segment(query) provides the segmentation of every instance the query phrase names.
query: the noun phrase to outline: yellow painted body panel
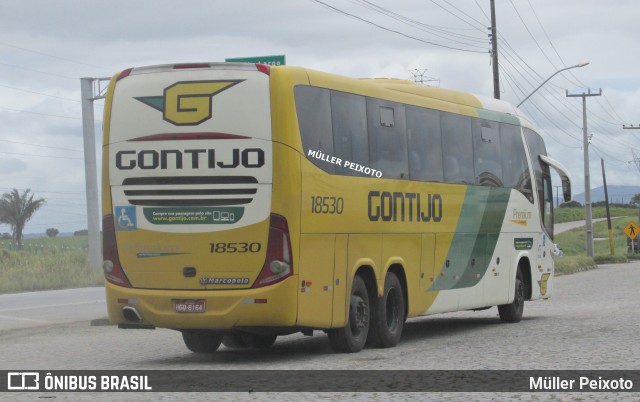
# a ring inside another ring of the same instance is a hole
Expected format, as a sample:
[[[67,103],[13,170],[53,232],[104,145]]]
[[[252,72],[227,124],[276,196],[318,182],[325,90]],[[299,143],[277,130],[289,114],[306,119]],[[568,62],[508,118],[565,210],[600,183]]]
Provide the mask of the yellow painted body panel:
[[[150,251],[175,252],[190,248],[190,254],[161,257],[175,262],[176,267],[190,266],[205,267],[211,254],[207,247],[212,242],[258,242],[266,248],[269,220],[245,227],[212,233],[158,233],[141,230],[117,233],[119,244],[127,244],[119,251],[124,267],[138,264],[135,269],[126,268],[133,286],[144,277],[147,289],[125,288],[106,283],[109,315],[113,322],[126,323],[120,310],[128,303],[138,308],[145,322],[159,327],[229,329],[243,327],[337,328],[346,325],[349,308],[349,294],[354,277],[360,269],[370,269],[376,279],[378,296],[383,294],[385,274],[392,267],[402,269],[407,279],[408,317],[417,316],[428,312],[440,292],[429,290],[436,280],[447,275],[446,263],[456,231],[460,230],[460,219],[468,186],[463,185],[335,175],[325,173],[305,157],[298,127],[293,88],[297,85],[310,85],[476,117],[481,104],[474,95],[414,85],[395,80],[359,80],[293,67],[271,67],[270,83],[271,125],[273,161],[271,212],[285,217],[288,223],[294,272],[293,276],[277,284],[257,289],[241,288],[230,290],[220,286],[209,285],[198,290],[179,290],[194,287],[195,278],[185,278],[179,269],[158,273],[153,259],[139,260],[140,245],[148,245]],[[105,135],[103,161],[103,211],[108,215],[112,210],[108,168],[109,118],[115,80],[111,81],[105,109]],[[180,314],[172,311],[175,299],[206,299],[207,313]],[[418,213],[431,214],[431,197],[436,195],[442,199],[442,216],[425,221],[416,218]],[[411,197],[395,205],[391,220],[384,221],[385,208],[382,196],[386,192],[392,197]],[[264,261],[264,251],[253,256],[244,255],[248,272],[255,272],[255,267]],[[235,256],[217,256],[216,264],[240,267]],[[241,277],[245,273],[239,269],[218,276]],[[319,199],[334,206],[318,210],[315,204]],[[476,286],[475,292],[482,298],[483,286]],[[267,299],[265,304],[251,303],[252,299]],[[173,290],[161,286],[169,281],[174,284]],[[193,244],[199,245],[199,249],[193,252]],[[149,275],[157,275],[157,282]],[[372,213],[380,219],[371,219]]]
[[[293,276],[275,285],[263,288],[219,291],[186,291],[125,288],[108,283],[105,284],[106,290],[108,314],[111,321],[118,324],[127,324],[120,309],[128,305],[135,307],[139,312],[143,320],[142,324],[151,324],[155,326],[176,329],[230,329],[236,327],[254,327],[259,326],[286,327],[295,325],[295,310],[290,307],[295,299],[297,276]],[[179,299],[204,299],[206,303],[206,313],[175,313],[173,301]],[[254,299],[265,299],[266,303],[254,303]]]

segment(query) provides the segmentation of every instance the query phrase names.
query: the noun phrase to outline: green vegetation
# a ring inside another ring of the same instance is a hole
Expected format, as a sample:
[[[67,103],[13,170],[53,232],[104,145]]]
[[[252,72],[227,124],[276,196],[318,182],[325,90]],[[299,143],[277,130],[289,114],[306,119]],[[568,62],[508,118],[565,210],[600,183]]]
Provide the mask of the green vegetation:
[[[554,219],[555,223],[562,223],[583,220],[585,219],[585,211],[583,207],[578,207],[562,208],[554,208]],[[617,204],[610,207],[610,213],[612,217],[629,216],[638,216],[638,208],[630,205],[628,206],[624,206]],[[606,210],[605,206],[595,205],[592,208],[592,216],[594,219],[606,217]]]
[[[103,275],[101,270],[89,268],[87,249],[87,238],[83,236],[77,237],[30,239],[25,239],[22,250],[11,249],[11,241],[7,240],[0,242],[0,293],[58,289],[97,286],[103,286]]]
[[[555,271],[556,275],[569,274],[573,273],[597,268],[597,265],[593,258],[585,256],[565,256],[559,257],[554,259],[555,267]]]
[[[88,268],[87,236],[75,236],[73,237],[46,237],[35,239],[25,239],[21,250],[17,250],[10,239],[0,240],[0,293],[70,288],[103,285],[103,276],[101,270]],[[586,257],[586,235],[583,227],[556,235],[554,241],[563,249],[564,255],[555,259],[556,273],[567,274],[597,268],[597,264],[625,262],[629,259],[640,259],[640,254],[627,256],[627,238],[622,229],[631,221],[638,222],[636,208],[613,207],[611,215],[622,217],[612,221],[615,247],[615,256],[610,256],[607,222],[594,223],[594,238],[603,240],[594,241],[595,258]],[[558,223],[583,219],[584,208],[560,208],[555,210]],[[596,207],[593,211],[594,218],[604,216],[604,207]]]
[[[15,188],[11,191],[3,194],[0,198],[0,223],[9,224],[13,232],[13,236],[19,248],[23,243],[23,231],[26,224],[39,209],[47,202],[42,198],[34,200],[34,195],[29,188],[24,190],[22,194]]]
[[[594,259],[586,257],[586,233],[584,227],[579,228],[556,235],[554,240],[563,250],[564,256],[555,259],[556,273],[572,273],[577,271],[595,268],[598,264],[623,263],[631,259],[640,259],[640,255],[628,255],[627,237],[622,230],[630,221],[638,222],[635,208],[616,208],[612,214],[620,217],[612,220],[612,230],[614,241],[614,256],[611,255],[607,221],[594,223]],[[584,213],[582,208],[562,208],[555,211],[569,211],[564,216],[575,216],[577,212]],[[594,208],[593,217],[597,216]],[[604,207],[598,209],[604,211]]]

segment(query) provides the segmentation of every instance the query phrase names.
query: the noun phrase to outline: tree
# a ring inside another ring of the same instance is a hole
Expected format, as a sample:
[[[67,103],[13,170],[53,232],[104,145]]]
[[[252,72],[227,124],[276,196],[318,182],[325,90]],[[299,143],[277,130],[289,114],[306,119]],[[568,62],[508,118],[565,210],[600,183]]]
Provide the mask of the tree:
[[[13,238],[21,249],[22,245],[23,231],[26,224],[32,217],[36,211],[40,209],[46,202],[43,198],[34,200],[34,195],[30,189],[26,189],[22,194],[15,188],[8,193],[4,193],[0,199],[0,222],[11,226],[13,233]]]
[[[582,204],[574,200],[571,200],[571,201],[560,204],[559,208],[569,208],[578,207],[582,207]]]
[[[48,228],[45,233],[50,238],[52,238],[58,235],[59,234],[59,230],[55,228]]]
[[[630,204],[631,204],[634,206],[640,207],[640,193],[636,194],[631,198]]]

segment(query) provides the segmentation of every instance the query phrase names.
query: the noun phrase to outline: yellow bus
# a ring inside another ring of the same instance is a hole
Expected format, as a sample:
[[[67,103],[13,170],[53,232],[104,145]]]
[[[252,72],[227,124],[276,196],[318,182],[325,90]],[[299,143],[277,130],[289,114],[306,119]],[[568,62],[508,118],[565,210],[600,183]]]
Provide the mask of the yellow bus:
[[[437,313],[497,307],[502,321],[515,323],[522,318],[524,301],[550,297],[553,283],[553,209],[550,166],[561,175],[565,199],[570,199],[570,182],[566,168],[546,155],[545,144],[531,122],[514,107],[502,101],[391,79],[354,79],[296,67],[233,63],[205,63],[150,66],[125,70],[111,79],[105,106],[103,156],[103,251],[109,319],[123,328],[168,328],[180,331],[187,348],[196,353],[213,353],[222,343],[228,347],[270,347],[279,335],[324,330],[334,351],[359,352],[364,346],[393,347],[399,342],[406,318]]]

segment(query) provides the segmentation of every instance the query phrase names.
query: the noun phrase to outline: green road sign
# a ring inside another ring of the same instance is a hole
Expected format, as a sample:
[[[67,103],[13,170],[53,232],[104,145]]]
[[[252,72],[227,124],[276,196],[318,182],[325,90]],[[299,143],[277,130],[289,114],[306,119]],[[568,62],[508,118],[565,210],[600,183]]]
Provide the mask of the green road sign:
[[[236,62],[249,63],[264,64],[272,66],[276,66],[285,65],[285,55],[273,55],[271,56],[261,56],[251,57],[229,58],[225,59],[226,62]]]

